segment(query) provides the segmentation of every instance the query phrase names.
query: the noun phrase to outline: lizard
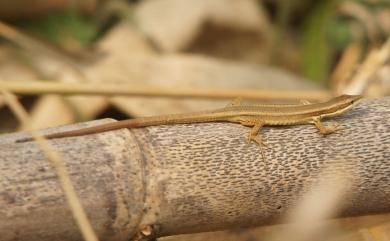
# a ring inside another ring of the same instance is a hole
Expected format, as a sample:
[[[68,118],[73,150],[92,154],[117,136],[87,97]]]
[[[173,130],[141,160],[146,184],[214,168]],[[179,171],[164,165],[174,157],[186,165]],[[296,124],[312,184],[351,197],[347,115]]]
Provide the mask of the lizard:
[[[297,105],[243,105],[240,99],[237,99],[224,108],[190,113],[146,117],[124,120],[112,123],[103,124],[82,129],[43,135],[46,139],[52,139],[79,136],[104,132],[125,128],[135,128],[159,125],[188,124],[196,123],[217,122],[227,122],[238,123],[244,126],[252,127],[247,139],[248,143],[252,141],[262,146],[266,146],[259,133],[263,126],[283,126],[305,124],[313,124],[319,131],[323,135],[331,134],[339,129],[336,124],[327,127],[322,124],[320,119],[340,115],[348,110],[362,99],[362,95],[342,95],[325,102],[312,104],[312,103],[305,101]],[[18,143],[32,141],[34,138],[29,137],[15,141]]]

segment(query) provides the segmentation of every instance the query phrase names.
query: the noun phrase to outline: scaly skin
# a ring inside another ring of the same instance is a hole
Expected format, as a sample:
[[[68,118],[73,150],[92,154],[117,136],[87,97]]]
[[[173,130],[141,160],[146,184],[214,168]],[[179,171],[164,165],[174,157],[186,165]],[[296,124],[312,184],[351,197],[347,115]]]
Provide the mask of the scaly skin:
[[[226,107],[214,110],[190,113],[186,114],[176,114],[160,116],[139,118],[120,121],[77,130],[44,135],[45,138],[49,139],[79,136],[109,131],[124,128],[134,128],[158,125],[187,124],[195,123],[216,122],[231,122],[253,127],[248,138],[249,142],[253,141],[261,145],[264,145],[258,133],[264,125],[284,125],[313,124],[319,129],[320,133],[324,135],[329,134],[337,130],[337,126],[324,127],[320,120],[325,117],[332,117],[342,114],[356,104],[362,97],[358,95],[343,95],[322,103],[311,104],[307,102],[300,105],[256,105],[252,106],[246,105],[241,105],[240,101],[236,100]],[[33,138],[26,138],[15,141],[18,142],[24,142],[31,141]]]

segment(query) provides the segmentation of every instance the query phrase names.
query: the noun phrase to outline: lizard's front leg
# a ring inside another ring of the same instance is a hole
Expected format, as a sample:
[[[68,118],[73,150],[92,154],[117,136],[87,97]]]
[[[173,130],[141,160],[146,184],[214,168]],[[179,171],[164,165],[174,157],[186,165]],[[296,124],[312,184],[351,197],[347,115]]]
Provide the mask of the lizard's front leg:
[[[327,127],[323,125],[319,117],[314,117],[311,123],[315,125],[318,130],[319,130],[322,135],[327,135],[332,133],[336,131],[342,129],[335,124],[330,125],[332,126]]]

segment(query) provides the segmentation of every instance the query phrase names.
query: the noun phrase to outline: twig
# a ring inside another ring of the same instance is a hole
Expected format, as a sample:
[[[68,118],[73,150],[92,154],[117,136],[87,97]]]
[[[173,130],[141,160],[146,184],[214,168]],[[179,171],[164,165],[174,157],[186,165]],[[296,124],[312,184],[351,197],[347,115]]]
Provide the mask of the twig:
[[[71,209],[73,215],[85,240],[88,241],[98,241],[97,237],[78,198],[75,190],[67,171],[63,161],[60,156],[48,143],[46,139],[39,134],[35,129],[29,118],[27,113],[14,95],[1,85],[0,90],[3,95],[5,101],[19,120],[25,127],[32,136],[44,153],[54,167],[58,175],[65,196]]]
[[[228,99],[232,99],[238,97],[249,99],[282,100],[297,100],[301,99],[314,100],[323,100],[331,97],[331,92],[321,90],[299,91],[260,90],[250,90],[246,89],[236,90],[207,89],[173,88],[163,88],[155,86],[137,86],[126,84],[74,83],[71,84],[54,82],[42,81],[0,81],[0,85],[16,94],[28,95],[47,94],[74,95],[103,95],[153,97],[184,98]]]
[[[21,48],[30,52],[48,56],[57,61],[59,61],[71,67],[75,71],[81,79],[85,79],[84,73],[83,73],[78,65],[74,63],[74,61],[59,49],[35,39],[11,26],[1,21],[0,22],[0,35],[9,41],[15,44]]]

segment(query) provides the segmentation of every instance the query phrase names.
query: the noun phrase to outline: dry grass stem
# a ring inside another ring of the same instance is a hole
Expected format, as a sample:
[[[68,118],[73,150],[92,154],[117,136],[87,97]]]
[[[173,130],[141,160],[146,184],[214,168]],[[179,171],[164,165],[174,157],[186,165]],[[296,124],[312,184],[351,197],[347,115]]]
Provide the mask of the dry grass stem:
[[[28,51],[34,54],[38,54],[38,56],[49,56],[52,60],[56,61],[60,61],[60,62],[69,66],[77,73],[80,78],[84,79],[85,77],[83,73],[78,65],[74,63],[75,62],[63,52],[59,49],[52,46],[47,43],[42,42],[27,35],[21,32],[9,25],[4,23],[5,22],[0,21],[0,35],[9,41],[15,44],[23,49]]]
[[[352,79],[347,87],[346,87],[344,92],[348,94],[361,94],[365,90],[368,83],[370,79],[385,63],[389,59],[390,55],[390,37],[382,46],[379,50],[373,50],[370,52],[357,73]]]
[[[297,100],[301,99],[314,100],[322,100],[330,98],[332,94],[328,91],[316,90],[306,91],[290,91],[268,90],[228,90],[196,89],[164,88],[153,86],[137,86],[125,84],[111,84],[95,83],[97,84],[74,83],[70,84],[64,83],[41,81],[0,81],[0,85],[16,94],[26,95],[49,94],[72,95],[105,95],[126,96],[149,97],[185,98],[223,99],[232,99],[238,97],[249,99],[280,100]]]
[[[378,28],[378,24],[372,11],[367,7],[363,4],[357,1],[353,1],[349,0],[350,1],[342,1],[338,7],[340,12],[348,16],[354,17],[354,18],[358,19],[361,24],[365,27],[365,31],[367,31],[367,36],[370,40],[370,42],[375,43],[378,41],[378,37],[380,36],[380,29]]]
[[[49,48],[42,43],[20,32],[14,28],[0,21],[0,35],[9,41],[13,42],[14,43],[22,48],[27,50],[39,52],[42,54],[42,50],[44,54],[45,53],[49,54],[54,55],[58,58],[57,53],[54,52]]]
[[[98,241],[97,237],[78,198],[76,192],[66,169],[66,167],[59,154],[50,147],[46,139],[40,135],[38,131],[34,127],[29,120],[28,114],[27,113],[14,95],[6,89],[0,85],[0,89],[3,95],[5,101],[9,106],[15,115],[37,142],[37,143],[54,167],[57,173],[62,188],[65,196],[71,209],[73,215],[85,240],[88,241]]]
[[[341,58],[336,67],[332,73],[330,79],[330,84],[333,91],[337,93],[342,93],[351,77],[361,57],[363,48],[360,43],[351,43],[343,52]]]

